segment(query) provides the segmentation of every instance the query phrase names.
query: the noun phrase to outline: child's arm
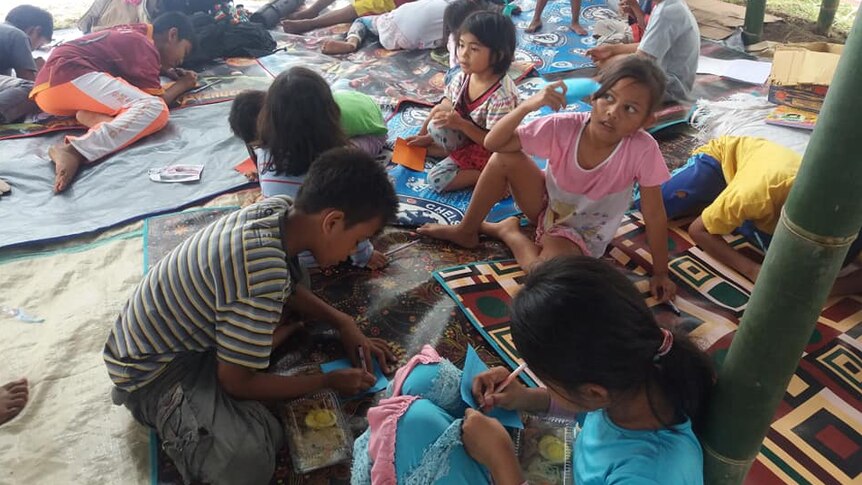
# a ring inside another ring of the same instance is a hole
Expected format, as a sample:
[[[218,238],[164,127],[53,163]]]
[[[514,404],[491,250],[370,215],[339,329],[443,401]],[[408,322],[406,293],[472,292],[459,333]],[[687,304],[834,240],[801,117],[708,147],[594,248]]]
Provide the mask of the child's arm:
[[[218,360],[217,375],[219,382],[226,392],[236,399],[265,401],[293,399],[326,388],[331,388],[344,395],[351,396],[368,389],[377,380],[370,373],[361,369],[345,369],[325,374],[302,376],[283,376],[259,372],[242,366]]]
[[[192,71],[184,71],[173,84],[165,90],[165,91],[161,96],[168,106],[172,105],[178,97],[187,91],[195,87],[197,83],[197,74]]]
[[[497,485],[520,485],[525,483],[512,441],[508,433],[496,419],[484,415],[472,409],[467,409],[462,426],[462,440],[465,450],[473,459],[487,467],[491,474],[493,482]]]
[[[448,111],[440,109],[435,113],[432,121],[437,127],[457,130],[463,133],[475,143],[480,145],[484,145],[485,140],[488,130],[482,129],[470,120],[463,118],[458,112],[453,109]]]
[[[355,365],[359,363],[357,351],[358,347],[362,346],[366,353],[366,362],[371,362],[371,356],[375,357],[385,374],[389,371],[388,363],[397,360],[389,348],[381,340],[368,338],[360,331],[352,317],[336,309],[318,297],[308,289],[298,284],[287,304],[290,308],[311,319],[327,322],[334,325],[340,331],[342,343],[348,355]]]
[[[641,192],[641,207],[646,227],[647,239],[652,257],[653,271],[650,287],[652,295],[661,302],[672,300],[676,292],[676,285],[669,279],[668,262],[668,247],[667,218],[661,192],[661,186],[643,187],[639,188]]]
[[[436,113],[443,111],[453,111],[453,106],[448,98],[444,98],[441,102],[434,106],[425,120],[418,134],[417,135],[406,138],[406,140],[410,146],[422,146],[426,147],[432,144],[434,140],[429,136],[427,131],[429,123],[431,122]]]
[[[727,265],[741,274],[751,281],[755,282],[760,270],[759,264],[733,249],[724,239],[721,235],[714,235],[708,232],[704,225],[702,217],[700,216],[689,225],[689,233],[694,241],[699,246],[708,254],[714,257],[720,262]]]
[[[543,106],[548,106],[553,110],[558,111],[566,106],[565,95],[566,88],[562,80],[548,85],[540,91],[526,100],[499,120],[486,135],[484,141],[485,148],[492,152],[515,152],[521,150],[521,143],[516,131],[521,122],[531,112],[539,109]]]

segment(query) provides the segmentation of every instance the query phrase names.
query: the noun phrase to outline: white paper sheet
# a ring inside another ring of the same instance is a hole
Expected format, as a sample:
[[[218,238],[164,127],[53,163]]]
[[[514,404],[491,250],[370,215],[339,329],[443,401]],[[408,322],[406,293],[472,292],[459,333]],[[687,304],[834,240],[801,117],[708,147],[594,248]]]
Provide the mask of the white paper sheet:
[[[770,73],[772,65],[770,62],[755,61],[738,59],[734,60],[724,60],[701,56],[699,59],[697,73],[700,74],[712,74],[745,82],[755,84],[762,84],[766,82]]]

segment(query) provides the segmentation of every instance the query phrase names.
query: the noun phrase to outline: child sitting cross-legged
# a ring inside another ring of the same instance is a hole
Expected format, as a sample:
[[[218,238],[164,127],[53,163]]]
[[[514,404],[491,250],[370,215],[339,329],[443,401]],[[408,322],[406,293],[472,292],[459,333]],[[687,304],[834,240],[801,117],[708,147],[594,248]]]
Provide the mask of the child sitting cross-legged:
[[[579,485],[634,484],[703,485],[703,453],[694,431],[702,424],[714,379],[711,359],[684,335],[660,327],[638,290],[620,271],[602,260],[580,256],[566,256],[546,262],[529,275],[511,305],[511,333],[514,346],[529,367],[547,388],[527,388],[516,380],[500,390],[510,371],[498,366],[478,375],[472,382],[472,395],[485,410],[493,407],[573,418],[579,412],[584,423],[573,447],[573,481]],[[526,485],[509,434],[498,421],[466,406],[460,394],[461,371],[428,346],[396,372],[389,396],[368,411],[369,429],[355,441],[352,484],[390,483]]]
[[[523,103],[497,123],[485,138],[486,148],[496,151],[479,179],[462,222],[456,225],[427,224],[417,230],[422,234],[451,241],[466,248],[478,245],[480,232],[500,239],[510,248],[521,267],[528,272],[538,262],[563,254],[580,254],[601,258],[631,203],[634,184],[639,183],[648,241],[653,261],[652,294],[661,301],[672,299],[677,289],[668,274],[667,220],[662,202],[660,185],[670,177],[657,143],[643,128],[654,121],[653,111],[661,105],[665,77],[653,61],[630,56],[602,74],[601,88],[592,96],[592,112],[551,114],[519,127],[525,115],[546,105],[557,111],[566,105],[564,83],[552,83]],[[484,219],[492,208],[507,192],[511,192],[519,208],[537,227],[534,240],[521,233],[517,217],[494,224],[485,223]],[[548,160],[548,167],[543,174],[530,155]]]
[[[229,120],[233,132],[243,139],[257,165],[262,193],[265,198],[280,194],[294,197],[303,183],[309,168],[320,153],[332,148],[352,145],[372,156],[378,155],[386,140],[386,126],[379,108],[371,97],[355,91],[332,91],[324,79],[312,70],[302,67],[294,67],[279,75],[266,93],[259,91],[247,91],[239,95],[232,105]],[[370,241],[362,241],[350,259],[357,266],[377,269],[387,264],[386,256],[375,250]],[[317,264],[309,254],[305,253],[299,256],[301,264],[306,268]]]
[[[295,201],[286,196],[275,196],[226,216],[198,232],[154,265],[133,293],[114,324],[103,354],[113,387],[113,403],[125,405],[140,423],[155,429],[168,456],[172,459],[186,483],[199,482],[218,484],[269,483],[275,467],[276,453],[283,444],[283,427],[262,402],[292,399],[327,387],[349,396],[369,388],[376,381],[370,369],[355,368],[313,376],[283,376],[262,372],[273,363],[270,355],[301,325],[289,315],[330,323],[339,330],[342,344],[357,366],[360,362],[356,348],[365,348],[364,363],[377,359],[385,373],[394,357],[383,340],[366,338],[351,317],[330,306],[303,285],[297,254],[309,250],[321,265],[333,265],[345,260],[359,242],[376,234],[395,214],[398,202],[385,170],[366,154],[355,149],[339,148],[323,153],[311,167]]]

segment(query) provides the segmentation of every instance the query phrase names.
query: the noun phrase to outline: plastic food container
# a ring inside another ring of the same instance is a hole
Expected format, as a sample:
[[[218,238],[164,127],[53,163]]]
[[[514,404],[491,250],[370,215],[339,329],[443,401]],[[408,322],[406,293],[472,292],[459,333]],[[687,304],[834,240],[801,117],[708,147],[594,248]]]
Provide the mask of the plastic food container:
[[[514,438],[517,456],[526,480],[532,485],[568,485],[574,483],[572,475],[573,444],[576,436],[576,422],[553,417],[539,416],[526,413],[522,415],[524,428],[515,433]]]
[[[332,391],[322,391],[284,404],[284,419],[289,448],[295,470],[300,474],[348,461],[352,458],[353,440],[343,414],[338,404],[337,396]]]

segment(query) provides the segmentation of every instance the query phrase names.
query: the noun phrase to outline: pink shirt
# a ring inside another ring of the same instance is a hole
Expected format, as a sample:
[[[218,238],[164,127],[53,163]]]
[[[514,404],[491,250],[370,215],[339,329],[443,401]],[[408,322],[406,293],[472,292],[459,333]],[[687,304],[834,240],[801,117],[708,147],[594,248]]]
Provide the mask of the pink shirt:
[[[641,130],[621,140],[610,156],[596,167],[588,170],[581,167],[577,159],[578,145],[584,128],[589,122],[590,113],[562,113],[542,117],[518,128],[517,133],[525,153],[549,160],[546,172],[546,188],[548,195],[548,206],[541,223],[546,231],[562,226],[566,230],[575,232],[577,238],[582,239],[590,255],[600,258],[617,230],[623,215],[631,206],[633,189],[635,182],[644,187],[659,186],[671,177],[656,141],[645,131]]]

